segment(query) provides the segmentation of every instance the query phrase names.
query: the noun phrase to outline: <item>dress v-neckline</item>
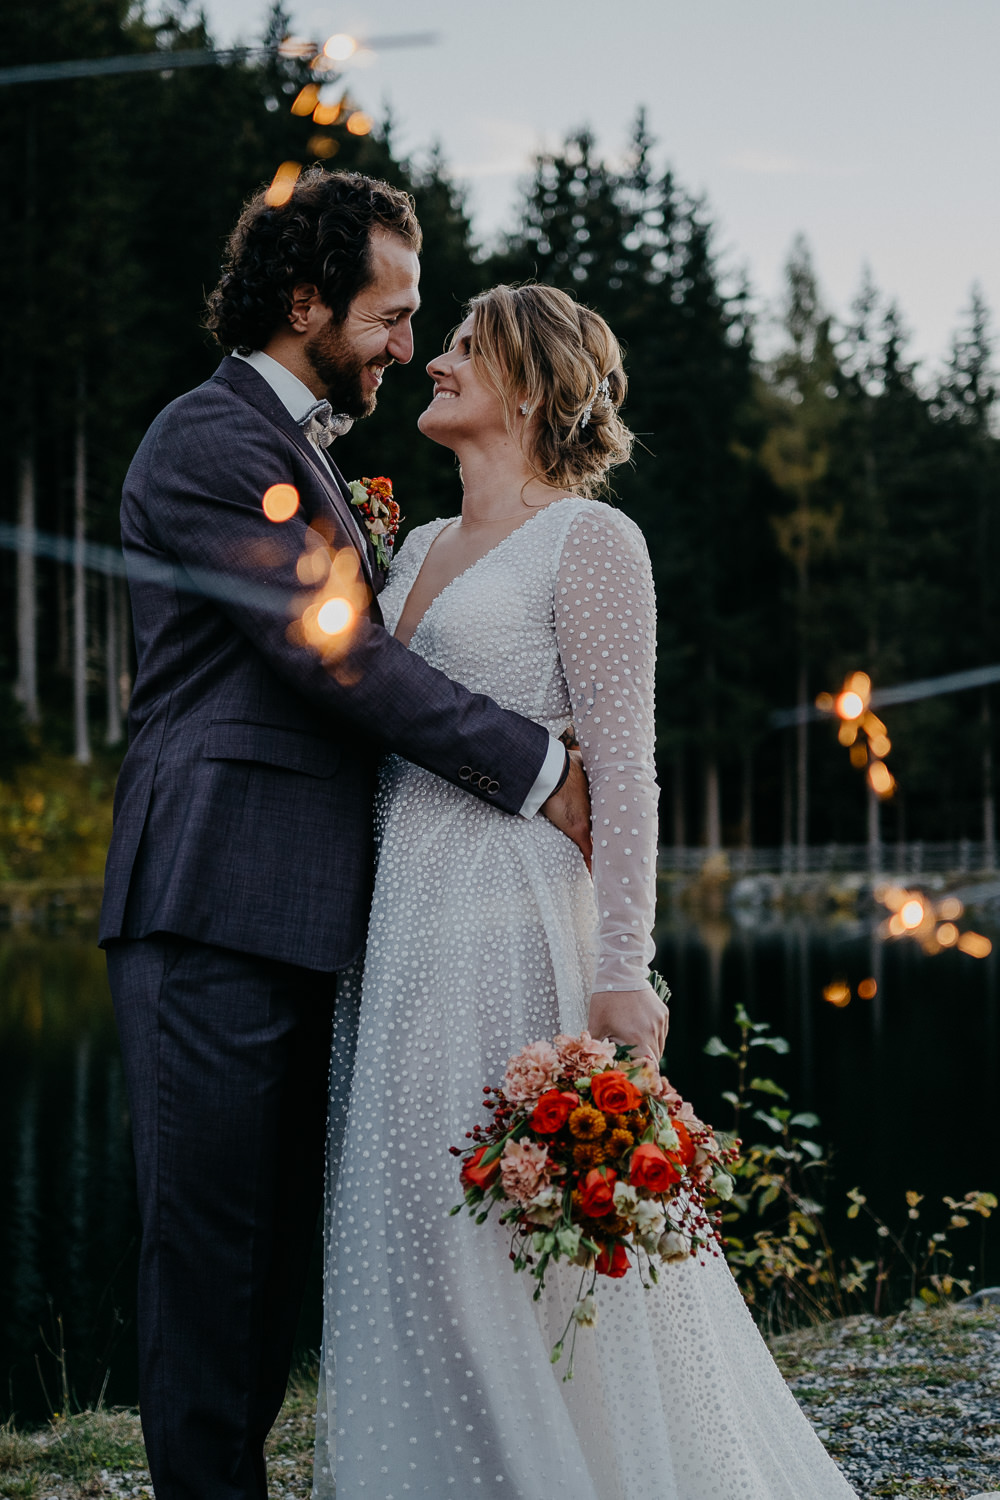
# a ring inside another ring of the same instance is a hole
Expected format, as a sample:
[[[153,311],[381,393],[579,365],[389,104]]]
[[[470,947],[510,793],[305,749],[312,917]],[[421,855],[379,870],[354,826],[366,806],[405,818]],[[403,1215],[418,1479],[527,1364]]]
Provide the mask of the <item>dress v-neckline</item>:
[[[454,587],[527,527],[540,516],[569,500],[583,498],[575,495],[565,495],[538,508],[522,522],[501,538],[490,548],[447,582],[431,599],[419,618],[406,643],[408,649],[412,647],[421,628],[440,600]],[[406,605],[434,544],[444,531],[460,517],[447,518],[431,539],[421,559],[416,572],[403,600],[397,622],[397,628],[405,611]]]

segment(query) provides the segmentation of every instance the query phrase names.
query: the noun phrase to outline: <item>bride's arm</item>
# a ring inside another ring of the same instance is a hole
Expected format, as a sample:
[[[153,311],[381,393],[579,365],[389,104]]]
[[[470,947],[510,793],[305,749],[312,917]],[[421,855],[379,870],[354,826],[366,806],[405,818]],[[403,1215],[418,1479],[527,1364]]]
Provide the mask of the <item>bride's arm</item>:
[[[649,558],[641,532],[621,513],[596,503],[573,520],[559,562],[555,596],[556,637],[592,801],[593,873],[600,922],[598,964],[590,1020],[593,1035],[609,1035],[659,1057],[666,1036],[667,1012],[647,981],[654,948],[651,935],[655,908],[658,794],[653,763],[654,737],[655,602]]]

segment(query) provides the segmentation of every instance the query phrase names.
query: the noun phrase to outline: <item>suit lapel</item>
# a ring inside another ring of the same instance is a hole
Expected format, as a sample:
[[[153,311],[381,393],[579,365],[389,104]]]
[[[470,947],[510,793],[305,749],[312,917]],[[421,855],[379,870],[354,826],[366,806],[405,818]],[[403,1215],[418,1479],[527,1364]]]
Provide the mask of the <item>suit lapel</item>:
[[[362,561],[366,575],[376,595],[380,592],[385,582],[384,574],[378,566],[373,547],[369,539],[362,542],[355,512],[351,504],[349,487],[332,459],[328,467],[265,379],[249,363],[226,356],[213,377],[227,384],[241,397],[292,441],[310,465],[320,482],[323,494],[346,530]]]

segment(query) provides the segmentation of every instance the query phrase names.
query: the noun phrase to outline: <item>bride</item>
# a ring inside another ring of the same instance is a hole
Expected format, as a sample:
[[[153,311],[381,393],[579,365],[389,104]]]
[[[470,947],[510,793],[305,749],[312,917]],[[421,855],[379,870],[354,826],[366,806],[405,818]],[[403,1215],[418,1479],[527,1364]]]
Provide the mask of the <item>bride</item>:
[[[379,599],[388,627],[435,667],[559,733],[573,728],[592,789],[593,877],[575,846],[544,819],[514,819],[398,757],[385,763],[378,800],[379,858],[365,961],[339,991],[337,1050],[357,1049],[353,1076],[332,1083],[324,1326],[313,1495],[341,1500],[499,1497],[528,1500],[847,1500],[853,1494],[786,1389],[721,1258],[671,1265],[648,1292],[635,1275],[601,1283],[598,1327],[579,1335],[572,1383],[549,1360],[575,1299],[579,1270],[554,1266],[538,1304],[530,1277],[513,1275],[505,1230],[447,1213],[462,1197],[453,1156],[510,1055],[527,1043],[563,1032],[613,1036],[659,1057],[667,1015],[649,984],[657,835],[653,707],[655,612],[648,555],[638,527],[593,496],[611,466],[628,458],[631,438],[618,412],[627,390],[618,345],[604,321],[552,287],[498,287],[476,298],[447,351],[427,366],[435,388],[419,430],[460,457],[464,492],[461,517],[437,520],[410,533]]]

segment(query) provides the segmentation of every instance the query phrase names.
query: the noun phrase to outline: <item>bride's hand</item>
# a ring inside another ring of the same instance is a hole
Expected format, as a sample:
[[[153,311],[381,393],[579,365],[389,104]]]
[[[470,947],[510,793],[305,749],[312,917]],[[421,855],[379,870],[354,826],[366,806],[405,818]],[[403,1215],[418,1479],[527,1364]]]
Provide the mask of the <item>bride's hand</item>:
[[[593,1037],[599,1039],[608,1038],[632,1048],[637,1056],[647,1055],[657,1064],[664,1051],[669,1024],[669,1011],[648,983],[643,988],[632,991],[606,991],[593,993],[590,1005],[588,1030]]]

